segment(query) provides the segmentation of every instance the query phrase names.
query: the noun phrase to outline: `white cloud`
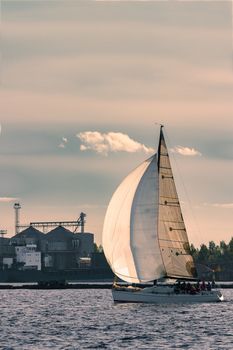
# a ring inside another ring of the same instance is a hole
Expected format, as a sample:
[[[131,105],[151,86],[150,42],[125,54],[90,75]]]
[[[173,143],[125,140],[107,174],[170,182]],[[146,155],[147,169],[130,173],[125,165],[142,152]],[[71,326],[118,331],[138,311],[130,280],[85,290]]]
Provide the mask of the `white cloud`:
[[[201,156],[202,154],[198,151],[193,148],[185,147],[181,146],[177,146],[175,147],[170,149],[172,153],[175,153],[180,154],[184,156]]]
[[[11,202],[19,200],[17,199],[19,198],[9,197],[0,197],[0,202]]]
[[[215,207],[227,209],[233,209],[233,203],[215,203],[211,205],[214,207]]]
[[[233,203],[205,203],[207,202],[203,203],[203,206],[208,207],[220,208],[225,209],[233,209]]]
[[[85,131],[87,132],[82,132],[76,135],[80,139],[82,143],[80,147],[80,151],[92,150],[97,153],[106,155],[110,152],[117,152],[122,151],[132,153],[142,151],[146,153],[150,153],[155,152],[153,148],[146,147],[145,145],[138,142],[132,139],[126,134],[118,132],[114,132],[102,133],[95,131]]]
[[[62,142],[57,146],[60,148],[64,148],[62,149],[66,148],[66,144],[68,143],[68,139],[66,137],[62,137]]]

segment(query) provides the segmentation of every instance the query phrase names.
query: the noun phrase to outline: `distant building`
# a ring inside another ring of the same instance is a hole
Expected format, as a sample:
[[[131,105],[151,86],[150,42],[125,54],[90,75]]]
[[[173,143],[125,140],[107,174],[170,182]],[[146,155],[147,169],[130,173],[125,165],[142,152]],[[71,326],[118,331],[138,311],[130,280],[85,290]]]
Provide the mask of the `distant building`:
[[[12,268],[14,262],[14,258],[12,257],[3,257],[2,260],[2,268],[3,270]]]
[[[109,265],[107,261],[103,252],[94,252],[92,255],[92,267],[95,268],[104,268],[108,269],[109,267]]]
[[[31,226],[17,234],[10,239],[10,243],[14,251],[16,264],[16,268],[21,269],[31,269],[35,268],[38,270],[63,270],[74,269],[80,267],[86,267],[91,265],[91,256],[94,250],[94,235],[91,233],[74,233],[62,226],[58,226],[46,234],[43,233],[32,226]],[[10,266],[10,260],[5,260],[5,265]]]
[[[16,262],[19,263],[25,263],[26,257],[25,259],[27,249],[25,244],[25,246],[21,245],[23,246],[15,246]]]
[[[20,269],[26,270],[24,269],[32,269],[41,270],[41,253],[40,251],[36,251],[37,247],[35,244],[29,244],[25,246],[15,246],[16,260],[18,264],[22,264]]]
[[[67,269],[73,269],[79,267],[80,258],[85,257],[89,257],[93,251],[94,247],[94,235],[90,233],[77,233],[75,234],[70,231],[62,226],[59,226],[54,229],[45,235],[45,238],[42,243],[42,251],[44,254],[44,266],[45,268],[62,270]]]
[[[59,226],[47,233],[45,239],[42,244],[42,251],[45,255],[45,260],[44,266],[52,269],[58,270],[62,270],[76,267],[76,257],[75,252],[73,248],[72,242],[74,234],[72,232],[61,226]]]
[[[13,260],[15,255],[15,249],[10,244],[10,240],[11,239],[7,238],[0,237],[0,269],[6,269],[11,268],[13,264]]]
[[[41,253],[40,251],[36,251],[36,245],[30,244],[32,245],[27,245],[26,257],[25,262],[24,269],[34,269],[41,270],[42,265],[41,262]]]
[[[45,234],[38,230],[32,226],[29,226],[28,228],[18,233],[10,239],[11,243],[11,245],[18,246],[23,246],[29,244],[36,244],[38,249],[40,249],[41,243],[45,237]]]
[[[94,250],[94,236],[92,233],[86,232],[84,233],[78,233],[74,234],[73,239],[73,244],[75,248],[75,244],[77,244],[79,249],[79,253],[80,257],[90,257]]]

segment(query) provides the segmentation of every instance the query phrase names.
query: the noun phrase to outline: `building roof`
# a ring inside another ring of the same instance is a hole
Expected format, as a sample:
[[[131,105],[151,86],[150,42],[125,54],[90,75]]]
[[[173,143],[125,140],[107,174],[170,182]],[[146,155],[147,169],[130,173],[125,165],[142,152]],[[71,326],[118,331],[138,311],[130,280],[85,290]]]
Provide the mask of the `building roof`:
[[[43,233],[32,226],[29,226],[28,228],[20,232],[11,238],[11,239],[24,238],[32,238],[41,239],[45,237],[44,233]]]
[[[63,241],[69,239],[69,240],[74,238],[74,234],[69,230],[63,227],[63,226],[59,226],[57,227],[46,234],[46,239],[56,241]]]
[[[3,245],[9,245],[10,241],[10,238],[6,237],[0,237],[0,244]]]

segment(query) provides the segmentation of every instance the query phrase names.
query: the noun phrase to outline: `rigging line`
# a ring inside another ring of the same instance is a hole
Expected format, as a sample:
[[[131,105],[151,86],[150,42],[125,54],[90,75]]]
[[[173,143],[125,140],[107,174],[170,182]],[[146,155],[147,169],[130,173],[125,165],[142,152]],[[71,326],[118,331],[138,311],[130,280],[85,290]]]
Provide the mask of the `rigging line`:
[[[194,213],[193,206],[189,196],[188,193],[187,189],[184,182],[180,168],[179,168],[177,160],[174,154],[174,152],[171,157],[169,158],[173,160],[178,174],[180,178],[180,182],[181,182],[184,192],[185,196],[187,199],[189,209],[191,214],[191,218],[193,222],[194,230],[196,230],[196,234],[199,241],[200,241],[203,236],[203,235],[198,224],[198,222],[195,214]],[[169,138],[166,132],[166,130],[164,130],[166,135],[166,139],[169,146],[170,149],[171,147],[171,143]]]

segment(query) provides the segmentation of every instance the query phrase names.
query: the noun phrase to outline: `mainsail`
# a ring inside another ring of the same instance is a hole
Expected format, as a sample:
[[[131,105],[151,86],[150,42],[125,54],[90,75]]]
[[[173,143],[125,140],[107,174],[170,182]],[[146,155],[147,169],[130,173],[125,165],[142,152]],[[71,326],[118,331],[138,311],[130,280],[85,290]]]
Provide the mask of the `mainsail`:
[[[151,281],[165,276],[174,277],[182,277],[191,278],[194,274],[194,267],[193,260],[189,252],[189,245],[170,164],[168,153],[163,134],[162,127],[161,129],[158,153],[145,161],[127,176],[119,186],[112,197],[106,213],[103,232],[103,246],[105,255],[114,273],[123,280],[132,283],[141,283]]]
[[[177,193],[173,175],[169,158],[168,152],[163,133],[162,127],[161,127],[158,153],[159,155],[158,160],[159,182],[159,222],[158,229],[159,245],[167,276],[171,277],[192,278],[196,276],[196,272],[192,256],[190,254],[188,238],[181,210],[179,199]]]

